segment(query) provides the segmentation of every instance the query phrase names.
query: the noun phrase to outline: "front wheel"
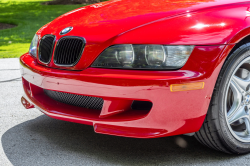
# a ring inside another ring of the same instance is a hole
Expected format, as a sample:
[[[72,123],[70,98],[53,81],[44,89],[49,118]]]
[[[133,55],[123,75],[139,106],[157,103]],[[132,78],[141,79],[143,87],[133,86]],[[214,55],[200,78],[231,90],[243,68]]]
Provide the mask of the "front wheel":
[[[220,73],[216,83],[212,98],[206,118],[200,130],[195,134],[195,138],[201,143],[213,149],[228,153],[235,154],[242,154],[250,152],[250,44],[248,43],[235,50],[225,62]]]

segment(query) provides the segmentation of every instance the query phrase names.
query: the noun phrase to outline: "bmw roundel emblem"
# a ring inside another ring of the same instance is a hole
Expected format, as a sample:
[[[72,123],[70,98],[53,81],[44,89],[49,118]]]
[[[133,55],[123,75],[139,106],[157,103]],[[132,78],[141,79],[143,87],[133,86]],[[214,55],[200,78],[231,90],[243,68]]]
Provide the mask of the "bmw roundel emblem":
[[[73,28],[74,27],[68,27],[64,29],[60,32],[60,35],[64,35],[70,32]]]

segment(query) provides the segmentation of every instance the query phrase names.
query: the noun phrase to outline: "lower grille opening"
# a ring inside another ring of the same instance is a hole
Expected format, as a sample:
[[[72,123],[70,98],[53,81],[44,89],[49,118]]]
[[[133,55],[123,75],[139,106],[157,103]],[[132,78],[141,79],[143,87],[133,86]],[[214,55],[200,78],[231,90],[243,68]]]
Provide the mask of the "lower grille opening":
[[[146,101],[138,101],[134,100],[131,106],[132,109],[135,110],[141,110],[150,111],[153,105],[152,102]]]
[[[102,110],[103,104],[104,102],[102,98],[86,96],[82,95],[79,95],[67,93],[55,91],[48,90],[44,89],[44,93],[49,97],[57,101],[62,103],[71,105],[85,108],[90,109],[98,110]]]

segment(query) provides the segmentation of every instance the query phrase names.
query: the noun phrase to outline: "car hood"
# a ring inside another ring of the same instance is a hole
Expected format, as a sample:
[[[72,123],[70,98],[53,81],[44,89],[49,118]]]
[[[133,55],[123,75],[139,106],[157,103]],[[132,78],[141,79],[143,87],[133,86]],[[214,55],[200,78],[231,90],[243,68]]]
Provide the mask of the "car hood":
[[[65,14],[56,19],[46,26],[39,31],[42,35],[49,34],[59,35],[60,31],[67,27],[72,26],[73,30],[66,35],[77,36],[81,36],[85,38],[88,42],[92,42],[97,43],[106,41],[110,39],[137,27],[143,26],[151,23],[155,21],[163,18],[176,16],[180,15],[184,13],[191,12],[201,9],[222,5],[229,5],[235,3],[245,2],[246,0],[237,1],[233,0],[113,0],[80,8]]]

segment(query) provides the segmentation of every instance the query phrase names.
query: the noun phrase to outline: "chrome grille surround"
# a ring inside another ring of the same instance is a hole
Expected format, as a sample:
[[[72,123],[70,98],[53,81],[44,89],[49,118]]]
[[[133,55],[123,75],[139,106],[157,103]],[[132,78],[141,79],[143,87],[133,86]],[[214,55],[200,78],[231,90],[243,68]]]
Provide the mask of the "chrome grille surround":
[[[49,97],[59,102],[70,105],[81,107],[89,109],[100,110],[102,110],[103,105],[104,101],[102,98],[86,96],[82,95],[78,95],[69,93],[54,91],[44,89],[44,93]]]

